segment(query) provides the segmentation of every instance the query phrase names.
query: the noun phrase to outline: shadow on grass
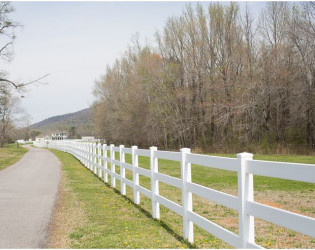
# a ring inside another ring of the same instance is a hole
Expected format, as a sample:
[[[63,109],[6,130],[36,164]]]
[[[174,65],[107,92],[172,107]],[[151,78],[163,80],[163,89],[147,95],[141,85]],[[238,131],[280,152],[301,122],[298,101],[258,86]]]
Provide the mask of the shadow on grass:
[[[84,166],[86,171],[88,171],[92,172],[94,177],[101,181],[104,185],[112,190],[122,198],[129,202],[137,209],[142,213],[148,218],[153,220],[157,222],[171,235],[179,241],[184,244],[189,248],[194,249],[195,249],[198,247],[194,244],[192,244],[186,240],[181,236],[177,233],[172,230],[165,222],[161,220],[153,219],[151,213],[140,206],[134,203],[133,200],[125,196],[121,195],[120,191],[115,188],[111,187],[109,183],[104,182],[103,179],[98,176],[99,175],[94,174],[94,171],[89,169],[82,164],[79,160],[74,157],[73,156],[74,159]]]
[[[153,219],[151,213],[140,206],[134,203],[133,200],[128,197],[121,195],[120,191],[115,188],[111,187],[110,184],[103,182],[103,180],[97,176],[95,175],[94,177],[100,180],[104,183],[104,185],[112,190],[122,198],[129,202],[137,209],[142,213],[148,218],[153,220],[160,223],[158,224],[163,227],[167,232],[179,241],[187,246],[188,248],[195,249],[197,248],[195,244],[192,244],[190,243],[177,233],[172,230],[165,222],[161,220]]]

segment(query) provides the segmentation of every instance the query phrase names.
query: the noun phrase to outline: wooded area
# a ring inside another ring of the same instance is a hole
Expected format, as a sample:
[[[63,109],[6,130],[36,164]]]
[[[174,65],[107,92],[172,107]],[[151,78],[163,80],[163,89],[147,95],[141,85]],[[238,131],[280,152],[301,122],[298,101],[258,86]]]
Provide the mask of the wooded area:
[[[297,4],[282,2],[268,2],[258,17],[254,19],[249,8],[242,15],[238,3],[233,2],[229,4],[211,3],[207,10],[199,4],[188,4],[181,16],[168,18],[162,31],[155,33],[155,45],[141,45],[135,38],[133,44],[112,66],[108,66],[105,74],[94,85],[95,105],[95,128],[98,136],[116,144],[147,146],[154,145],[163,148],[191,147],[209,150],[238,151],[242,150],[275,152],[280,149],[292,148],[297,152],[301,150],[311,152],[315,147],[314,123],[315,117],[315,2],[301,2]]]
[[[3,62],[7,62],[11,60],[13,55],[13,43],[16,37],[14,31],[18,27],[22,25],[14,21],[9,18],[9,14],[13,12],[14,9],[9,2],[1,2],[0,5],[0,60],[1,64],[0,73],[0,147],[3,147],[5,143],[12,140],[15,136],[21,132],[15,129],[28,118],[28,116],[21,106],[21,102],[19,98],[13,94],[13,89],[21,90],[28,84],[17,83],[9,79],[8,76],[9,75],[2,67]]]
[[[15,10],[11,3],[2,1],[0,4],[0,64],[1,62],[0,71],[0,147],[3,147],[7,143],[13,142],[22,138],[28,140],[28,138],[33,137],[32,133],[36,133],[36,131],[30,131],[29,127],[30,123],[30,116],[22,106],[21,103],[21,98],[23,98],[28,86],[35,85],[41,85],[46,84],[39,81],[45,78],[49,74],[47,74],[29,82],[19,82],[11,79],[8,71],[6,71],[4,65],[12,60],[14,55],[13,45],[17,35],[15,33],[16,29],[22,27],[21,23],[12,20],[10,16]]]

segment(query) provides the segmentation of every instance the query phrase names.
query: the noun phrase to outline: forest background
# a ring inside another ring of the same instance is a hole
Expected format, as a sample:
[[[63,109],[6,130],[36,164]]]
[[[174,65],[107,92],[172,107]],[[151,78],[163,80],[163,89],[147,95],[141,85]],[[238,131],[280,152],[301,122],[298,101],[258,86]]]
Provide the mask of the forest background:
[[[106,72],[95,82],[94,89],[93,119],[94,131],[88,132],[111,143],[146,147],[154,145],[162,149],[177,149],[181,147],[190,147],[196,151],[225,153],[247,151],[255,153],[315,153],[315,2],[268,2],[260,15],[253,17],[249,8],[242,12],[237,1],[227,4],[210,2],[207,8],[197,3],[188,4],[180,16],[168,18],[162,30],[155,32],[154,44],[141,44],[138,33],[133,37],[130,45],[123,54],[113,65],[107,66]],[[5,78],[7,73],[2,70],[0,92],[0,141],[2,145],[7,141],[39,134],[28,127],[22,130],[18,123],[28,118],[20,107],[19,100],[13,95]],[[2,61],[12,57],[10,47],[15,39],[14,30],[20,24],[9,19],[8,15],[14,10],[7,1],[1,4],[1,25],[2,29],[1,38],[4,38],[0,56]]]
[[[108,66],[105,74],[96,81],[94,88],[95,101],[94,106],[95,134],[111,143],[147,147],[153,145],[166,149],[188,147],[210,152],[238,152],[243,151],[273,153],[297,153],[314,152],[315,145],[314,126],[315,112],[315,2],[290,3],[286,2],[269,2],[256,19],[252,16],[249,8],[242,15],[237,2],[232,2],[228,5],[217,3],[210,3],[207,9],[198,4],[188,4],[180,17],[171,17],[167,20],[163,29],[155,34],[155,45],[140,44],[137,34],[132,40],[132,44],[121,57],[112,66]]]

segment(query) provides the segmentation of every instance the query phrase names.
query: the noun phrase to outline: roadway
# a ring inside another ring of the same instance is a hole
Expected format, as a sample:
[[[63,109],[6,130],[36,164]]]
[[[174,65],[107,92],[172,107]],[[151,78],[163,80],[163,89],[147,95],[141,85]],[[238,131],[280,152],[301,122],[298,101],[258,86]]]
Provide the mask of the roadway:
[[[20,161],[0,172],[0,248],[44,248],[48,238],[50,221],[52,217],[55,203],[58,193],[58,188],[61,176],[61,172],[60,163],[56,156],[46,149],[36,148],[28,146],[29,150]]]

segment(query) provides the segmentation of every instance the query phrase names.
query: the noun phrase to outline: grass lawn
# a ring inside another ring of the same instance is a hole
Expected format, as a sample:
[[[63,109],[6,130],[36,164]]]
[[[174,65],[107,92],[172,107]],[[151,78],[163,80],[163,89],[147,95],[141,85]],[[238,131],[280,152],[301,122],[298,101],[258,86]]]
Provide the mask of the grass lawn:
[[[15,163],[22,158],[24,154],[29,150],[20,146],[17,149],[16,144],[10,144],[6,147],[0,148],[0,170],[1,170]]]
[[[166,229],[162,222],[151,219],[151,215],[140,207],[135,205],[127,198],[122,197],[118,191],[101,182],[98,178],[85,168],[73,156],[56,150],[52,150],[62,162],[62,169],[63,177],[61,190],[62,194],[61,200],[57,207],[57,213],[55,213],[55,224],[52,228],[52,236],[47,247],[68,248],[171,248],[175,247],[180,248],[186,248],[190,246],[185,242],[170,229]]]
[[[65,215],[58,218],[52,236],[52,242],[58,238],[63,245],[50,245],[59,248],[69,247],[74,248],[230,248],[230,246],[201,229],[195,226],[195,242],[192,246],[182,240],[182,221],[181,217],[161,205],[161,221],[151,220],[151,200],[141,195],[141,202],[139,206],[132,204],[133,196],[132,190],[127,185],[127,198],[119,195],[120,187],[120,182],[116,180],[117,189],[114,189],[107,185],[80,164],[74,157],[62,152],[53,150],[62,163],[63,176],[62,199],[59,209]],[[306,183],[259,176],[254,176],[254,182],[255,200],[265,204],[310,216],[315,218],[315,185]],[[256,242],[266,248],[315,248],[315,239],[306,236],[255,218],[255,230]],[[192,165],[192,178],[193,182],[235,195],[237,195],[237,178],[236,173]],[[195,212],[238,234],[238,212],[193,195],[193,207]],[[315,156],[289,156],[255,155],[253,159],[283,161],[315,164]],[[159,172],[180,178],[180,168],[179,163],[165,160],[159,160]],[[181,190],[160,183],[160,194],[171,200],[181,204]],[[149,169],[149,159],[145,157],[139,157],[139,166]],[[150,190],[150,179],[140,175],[140,184]],[[126,177],[131,180],[133,175],[126,169]],[[126,153],[126,162],[131,163],[131,156]],[[119,167],[116,166],[116,172],[119,173]],[[118,154],[115,159],[119,159]]]

